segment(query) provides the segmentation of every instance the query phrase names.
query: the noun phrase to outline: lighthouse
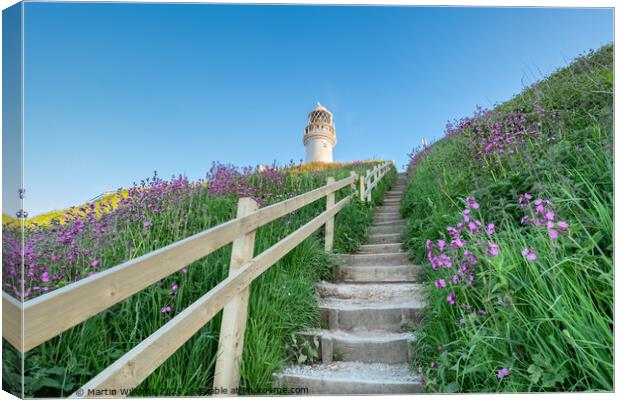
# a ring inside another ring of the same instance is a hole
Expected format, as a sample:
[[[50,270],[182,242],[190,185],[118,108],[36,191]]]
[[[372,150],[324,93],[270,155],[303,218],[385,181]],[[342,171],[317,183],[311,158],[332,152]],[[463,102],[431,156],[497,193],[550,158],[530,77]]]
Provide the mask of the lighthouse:
[[[317,107],[308,114],[308,123],[304,130],[303,141],[306,153],[305,158],[305,163],[318,162],[333,162],[332,150],[336,143],[336,136],[335,127],[333,123],[333,114],[318,102]]]

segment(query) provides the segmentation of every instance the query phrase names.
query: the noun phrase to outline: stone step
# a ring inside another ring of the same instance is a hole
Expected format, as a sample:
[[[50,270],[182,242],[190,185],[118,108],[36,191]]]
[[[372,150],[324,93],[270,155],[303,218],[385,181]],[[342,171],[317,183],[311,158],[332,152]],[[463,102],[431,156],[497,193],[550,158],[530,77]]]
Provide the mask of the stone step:
[[[325,394],[386,394],[409,393],[420,393],[423,389],[419,376],[412,372],[408,364],[395,364],[348,362],[343,361],[326,364],[300,365],[293,365],[281,372],[273,374],[274,386],[278,388],[286,387],[291,388],[307,388],[309,392],[304,394],[316,395]]]
[[[408,257],[408,254],[404,252],[396,252],[392,253],[361,254],[346,254],[338,255],[337,260],[338,265],[343,266],[398,266],[411,264]]]
[[[334,280],[340,282],[362,283],[399,282],[418,282],[422,270],[420,266],[412,265],[406,265],[404,266],[338,266],[334,267]]]
[[[406,224],[406,220],[399,218],[400,219],[379,220],[375,220],[371,226],[399,226],[404,227]]]
[[[369,244],[360,246],[357,250],[358,254],[367,254],[390,253],[395,253],[399,252],[404,251],[402,247],[402,243],[393,243],[389,244],[377,244],[371,245]]]
[[[380,306],[371,304],[361,305],[354,307],[345,302],[329,302],[319,307],[319,312],[321,317],[321,321],[331,330],[342,330],[355,332],[357,330],[384,330],[394,332],[400,332],[412,329],[412,327],[420,321],[421,317],[421,307],[409,303],[385,305]]]
[[[401,233],[393,233],[391,234],[371,234],[368,239],[368,244],[384,244],[397,243],[401,242]]]
[[[374,215],[381,214],[385,214],[392,213],[400,215],[400,209],[399,207],[389,206],[379,206],[374,210]]]
[[[373,220],[376,222],[378,221],[395,220],[403,220],[399,212],[393,212],[381,213],[377,211],[375,211]]]
[[[402,234],[404,230],[404,224],[399,224],[401,225],[389,225],[375,226],[371,226],[369,230],[370,234]]]
[[[423,285],[416,283],[336,283],[325,281],[320,281],[317,285],[316,290],[320,298],[320,302],[327,303],[331,301],[345,301],[352,306],[372,304],[385,305],[413,302],[416,304],[420,303],[423,296]]]
[[[335,361],[348,361],[375,362],[392,364],[409,362],[412,358],[411,345],[415,337],[412,333],[408,332],[397,333],[380,331],[351,332],[335,330],[315,329],[301,334],[314,348],[315,338],[318,344],[316,348],[321,362],[328,363]]]

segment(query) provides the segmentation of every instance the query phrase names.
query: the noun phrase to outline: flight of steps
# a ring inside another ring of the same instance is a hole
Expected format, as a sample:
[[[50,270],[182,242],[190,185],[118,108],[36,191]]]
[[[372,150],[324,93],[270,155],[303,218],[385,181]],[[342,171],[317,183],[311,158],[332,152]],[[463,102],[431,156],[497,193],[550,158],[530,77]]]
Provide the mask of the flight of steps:
[[[411,264],[402,248],[401,237],[406,222],[400,218],[399,207],[406,183],[404,174],[399,174],[396,185],[385,195],[383,204],[376,209],[368,243],[360,247],[356,254],[340,255],[334,274],[335,282],[322,282],[318,285],[319,305],[324,328],[302,333],[312,344],[317,336],[319,360],[309,365],[293,365],[274,375],[275,387],[308,388],[310,394],[379,394],[420,392],[422,388],[418,377],[410,368],[412,334],[409,328],[419,320],[422,306],[421,286],[415,283],[421,268]]]

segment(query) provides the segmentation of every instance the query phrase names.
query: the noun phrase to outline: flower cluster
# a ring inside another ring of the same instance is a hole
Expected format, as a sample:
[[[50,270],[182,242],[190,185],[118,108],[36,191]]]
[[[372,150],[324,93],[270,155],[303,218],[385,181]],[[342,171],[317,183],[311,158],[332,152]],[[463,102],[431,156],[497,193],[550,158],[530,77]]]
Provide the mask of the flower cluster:
[[[408,154],[409,159],[408,168],[408,173],[411,174],[415,168],[421,161],[423,159],[430,153],[433,147],[430,145],[417,146],[419,147],[414,148],[412,152]]]
[[[275,165],[240,168],[228,165],[214,164],[205,180],[190,182],[186,176],[174,176],[169,180],[162,179],[155,174],[128,189],[122,189],[104,199],[62,212],[45,224],[27,223],[22,231],[21,223],[3,223],[3,289],[18,298],[29,299],[88,276],[139,255],[146,250],[143,243],[148,242],[150,249],[165,245],[167,240],[177,240],[188,236],[208,227],[212,218],[194,218],[211,214],[204,196],[228,196],[238,197],[251,196],[261,205],[271,204],[309,190],[317,183],[324,181],[323,173],[329,169],[321,169],[309,179],[302,179],[289,172],[292,165],[280,168]],[[170,304],[162,309],[163,313],[171,312],[174,308],[171,299]],[[174,294],[176,287],[169,291]]]
[[[467,197],[466,206],[462,213],[462,220],[456,224],[456,227],[450,226],[446,228],[450,238],[449,243],[445,240],[438,240],[434,243],[429,240],[426,241],[427,257],[433,270],[437,271],[441,268],[453,270],[451,277],[447,280],[442,278],[434,281],[435,288],[442,290],[449,289],[446,299],[450,304],[457,304],[457,299],[453,289],[456,285],[467,286],[474,282],[476,275],[476,267],[479,263],[478,257],[482,255],[490,257],[498,256],[500,250],[499,245],[490,240],[495,231],[495,224],[485,224],[479,219],[474,217],[480,206],[474,197]]]
[[[237,197],[251,197],[261,205],[265,205],[291,197],[293,194],[285,183],[290,179],[290,171],[286,168],[278,168],[275,164],[270,166],[245,167],[241,169],[231,165],[226,165],[218,163],[214,163],[207,176],[209,196],[226,196],[231,195]]]
[[[519,205],[521,209],[530,211],[521,218],[521,224],[529,224],[547,230],[549,237],[553,240],[557,239],[560,233],[565,233],[568,231],[569,225],[566,221],[555,221],[556,214],[552,207],[551,201],[547,199],[540,199],[540,198],[533,200],[533,196],[527,193],[525,193],[519,197]]]
[[[473,151],[475,156],[479,160],[487,160],[517,153],[525,149],[532,149],[531,145],[546,141],[548,142],[557,140],[555,134],[543,134],[543,123],[554,124],[557,120],[557,115],[554,111],[548,116],[546,111],[540,106],[538,102],[534,101],[531,106],[531,111],[514,111],[510,112],[490,111],[478,107],[473,117],[466,118],[446,124],[446,137],[458,135],[467,135],[470,139],[468,144]]]

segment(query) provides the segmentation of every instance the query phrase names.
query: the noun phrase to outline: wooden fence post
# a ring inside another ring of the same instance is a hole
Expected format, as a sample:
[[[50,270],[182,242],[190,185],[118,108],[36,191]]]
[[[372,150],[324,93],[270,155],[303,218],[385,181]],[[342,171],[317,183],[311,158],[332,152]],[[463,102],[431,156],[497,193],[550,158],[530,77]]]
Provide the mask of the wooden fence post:
[[[370,186],[372,182],[373,178],[373,175],[370,174],[371,171],[370,170],[366,170],[366,176],[370,175],[369,181],[367,183],[368,185],[366,186]],[[373,201],[372,200],[372,188],[368,193],[366,197],[366,200],[369,202]]]
[[[353,179],[352,183],[351,184],[351,191],[354,192],[355,192],[355,187],[357,176],[356,172],[355,171],[351,171],[350,174]]]
[[[213,387],[219,390],[226,389],[229,396],[231,390],[238,388],[240,378],[239,365],[241,361],[247,317],[247,311],[250,287],[249,286],[234,298],[224,307],[219,340],[218,353],[216,364]],[[229,275],[253,258],[255,238],[256,231],[252,231],[239,237],[233,241],[230,264]],[[251,198],[245,197],[238,200],[237,217],[242,217],[255,211],[259,208],[258,203]]]
[[[360,189],[359,187],[360,193],[360,199],[362,203],[365,202],[365,176],[363,173],[360,177],[360,181],[359,183]]]
[[[325,250],[329,252],[333,250],[334,234],[334,224],[335,216],[333,216],[327,220],[325,224]],[[326,195],[326,210],[328,210],[335,205],[335,192],[333,192]],[[334,183],[335,181],[334,177],[327,177],[327,185]]]

